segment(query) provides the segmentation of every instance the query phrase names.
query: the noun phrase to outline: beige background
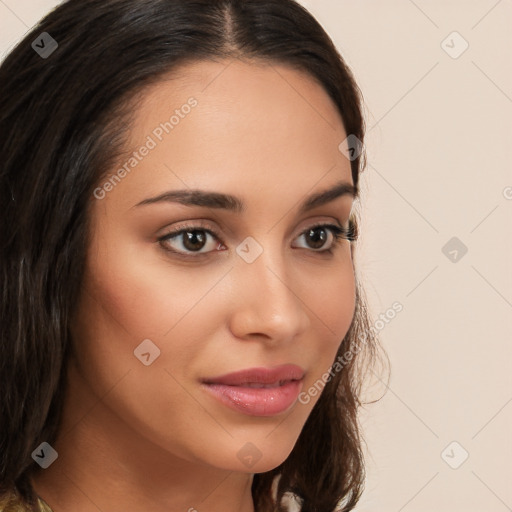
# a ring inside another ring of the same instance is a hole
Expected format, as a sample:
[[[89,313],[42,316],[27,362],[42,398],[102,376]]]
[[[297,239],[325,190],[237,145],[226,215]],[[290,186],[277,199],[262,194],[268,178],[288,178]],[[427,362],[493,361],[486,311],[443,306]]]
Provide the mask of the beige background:
[[[376,375],[367,399],[382,397],[378,403],[367,406],[361,416],[367,447],[367,486],[357,512],[502,512],[512,509],[512,340],[512,174],[510,165],[512,154],[512,2],[508,0],[414,0],[303,0],[326,29],[353,70],[365,96],[368,131],[367,146],[369,165],[364,174],[362,204],[363,225],[358,254],[359,272],[365,283],[375,320],[398,300],[404,307],[380,332],[391,362],[389,386]],[[0,0],[0,50],[3,56],[35,22],[58,2],[45,0]],[[455,236],[455,245],[442,248]]]

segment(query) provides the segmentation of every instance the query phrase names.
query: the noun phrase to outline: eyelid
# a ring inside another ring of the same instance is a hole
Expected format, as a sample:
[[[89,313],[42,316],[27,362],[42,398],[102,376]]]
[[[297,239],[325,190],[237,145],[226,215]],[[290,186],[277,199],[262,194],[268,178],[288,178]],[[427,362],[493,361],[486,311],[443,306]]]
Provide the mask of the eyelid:
[[[158,235],[157,239],[173,234],[177,234],[186,229],[193,230],[198,228],[202,230],[209,231],[213,236],[218,237],[218,228],[216,227],[207,220],[197,219],[193,219],[181,222],[171,229],[167,231],[162,235]],[[294,239],[302,234],[306,231],[315,227],[333,225],[333,220],[338,224],[334,224],[345,231],[351,228],[352,222],[352,216],[350,216],[344,225],[341,221],[332,218],[318,221],[308,224],[303,228],[297,231]],[[348,223],[348,227],[344,226]]]

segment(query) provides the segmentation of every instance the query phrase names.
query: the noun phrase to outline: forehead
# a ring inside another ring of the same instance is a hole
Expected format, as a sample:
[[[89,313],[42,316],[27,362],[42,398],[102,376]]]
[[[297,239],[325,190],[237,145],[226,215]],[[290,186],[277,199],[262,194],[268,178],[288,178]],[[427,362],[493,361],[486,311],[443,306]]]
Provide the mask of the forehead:
[[[208,130],[213,123],[217,123],[217,130],[209,135],[209,140],[216,136],[220,138],[231,136],[234,140],[244,135],[235,129],[245,128],[245,134],[267,134],[274,139],[286,139],[290,143],[300,137],[302,145],[307,139],[314,143],[327,138],[327,142],[336,141],[345,133],[341,117],[336,106],[322,86],[310,75],[286,65],[260,61],[242,61],[238,59],[214,61],[200,61],[188,63],[179,67],[156,83],[142,90],[135,108],[135,121],[132,132],[132,141],[137,142],[155,126],[170,119],[173,113],[185,104],[189,98],[194,97],[198,104],[189,117],[200,118],[201,123],[187,122],[173,130],[173,138],[187,134],[187,124],[198,134],[202,124]],[[283,133],[280,128],[287,128]]]
[[[128,198],[132,189],[158,194],[164,185],[168,188],[182,188],[239,189],[243,183],[248,190],[255,191],[270,185],[287,187],[302,181],[307,192],[315,182],[329,175],[324,185],[344,179],[351,182],[350,162],[337,148],[346,137],[341,117],[335,105],[323,88],[308,74],[278,63],[246,62],[235,59],[219,61],[199,61],[182,66],[139,93],[135,103],[126,154],[118,165],[126,164],[142,146],[152,146],[129,172],[129,176],[122,184]]]
[[[284,106],[297,106],[302,103],[309,107],[310,113],[316,115],[333,129],[339,128],[342,123],[338,110],[323,87],[313,75],[293,67],[289,64],[257,59],[233,59],[191,61],[181,65],[161,78],[155,83],[143,89],[139,95],[139,111],[155,108],[164,108],[168,102],[186,93],[200,95],[205,103],[215,102],[221,106],[232,106],[235,101],[240,100],[249,106],[251,101],[256,102],[262,107],[267,103],[271,105],[276,101],[282,101]],[[238,108],[244,104],[236,104]]]

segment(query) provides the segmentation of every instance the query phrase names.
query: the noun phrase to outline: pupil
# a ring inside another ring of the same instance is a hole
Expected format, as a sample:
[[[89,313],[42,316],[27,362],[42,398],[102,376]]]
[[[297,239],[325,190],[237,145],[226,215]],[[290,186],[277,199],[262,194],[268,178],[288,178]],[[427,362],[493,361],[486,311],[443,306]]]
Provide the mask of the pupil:
[[[310,229],[308,235],[313,242],[313,246],[315,244],[314,248],[321,248],[324,244],[327,237],[326,234],[326,230],[323,228],[312,228],[314,229]],[[315,236],[314,233],[316,232],[320,233],[319,236]],[[319,244],[317,243],[320,242]]]
[[[200,249],[204,246],[204,244],[206,237],[204,232],[198,231],[190,231],[185,233],[186,237],[185,242],[184,240],[184,245],[187,249],[192,251]],[[198,240],[200,247],[197,247]]]
[[[184,246],[189,250],[193,251],[196,250],[200,250],[204,245],[206,238],[204,232],[195,230],[197,231],[190,231],[185,233],[186,237],[184,242]],[[308,235],[312,243],[313,248],[320,248],[324,245],[327,238],[326,230],[323,228],[314,228],[309,230]]]

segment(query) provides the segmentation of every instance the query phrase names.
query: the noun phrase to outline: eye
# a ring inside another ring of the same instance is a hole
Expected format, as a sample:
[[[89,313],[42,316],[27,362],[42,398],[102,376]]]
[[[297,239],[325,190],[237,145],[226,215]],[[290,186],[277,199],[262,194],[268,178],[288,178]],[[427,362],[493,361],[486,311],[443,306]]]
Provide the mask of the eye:
[[[304,238],[309,246],[304,248],[312,248],[314,252],[327,253],[333,253],[332,249],[338,246],[343,239],[352,241],[355,240],[352,223],[350,223],[348,230],[332,224],[319,224],[312,226],[302,233],[299,238],[304,237]],[[328,249],[322,249],[326,244],[328,242]]]
[[[216,251],[227,249],[219,239],[218,235],[212,230],[199,225],[180,227],[161,237],[157,240],[165,250],[186,257],[198,257]],[[298,248],[312,249],[313,252],[326,253],[332,253],[334,248],[341,243],[343,239],[352,241],[356,239],[353,222],[350,221],[348,229],[332,224],[318,224],[312,226],[300,234],[298,238],[304,237],[308,246]],[[322,249],[326,244],[328,242],[328,249]]]
[[[200,226],[192,226],[172,231],[158,240],[166,250],[187,256],[191,253],[200,254],[205,254],[224,247],[218,240],[217,235],[212,231]]]

